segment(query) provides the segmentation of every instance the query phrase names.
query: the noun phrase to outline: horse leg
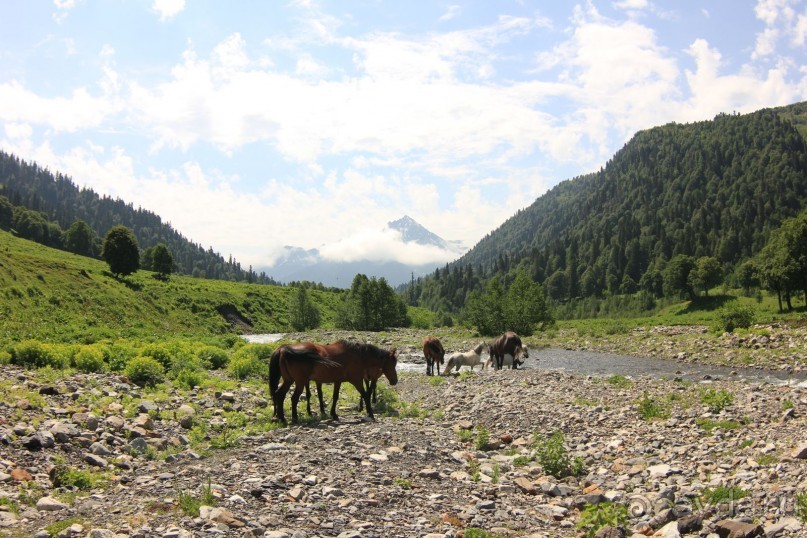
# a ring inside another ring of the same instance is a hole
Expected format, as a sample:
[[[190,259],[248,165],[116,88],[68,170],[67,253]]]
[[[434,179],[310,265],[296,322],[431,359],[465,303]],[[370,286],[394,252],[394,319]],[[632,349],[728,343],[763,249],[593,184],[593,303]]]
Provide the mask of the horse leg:
[[[437,374],[439,377],[440,373],[440,368],[441,362],[438,358],[438,360],[435,360],[435,362],[437,370]]]
[[[426,357],[426,367],[427,365],[426,374],[427,376],[431,376],[432,374],[432,363],[430,358],[428,357]]]
[[[316,382],[317,391],[318,395],[320,412],[320,416],[323,417],[325,416],[325,410],[324,397],[323,390],[321,382]]]
[[[370,419],[375,420],[372,408],[371,402],[370,391],[365,390],[363,380],[357,384],[354,383],[354,385],[359,392],[361,397],[365,403],[368,415]]]
[[[295,389],[293,393],[291,398],[292,406],[292,423],[298,423],[298,417],[297,408],[299,400],[304,388],[308,386],[307,383],[305,385],[299,386],[295,382]]]
[[[278,420],[284,424],[286,424],[286,420],[284,410],[284,401],[287,394],[292,383],[284,380],[282,384],[276,392],[274,404],[275,408],[275,414]]]
[[[306,401],[307,411],[308,416],[310,417],[312,416],[311,407],[311,396],[310,381],[306,383],[305,390]]]
[[[334,382],[334,387],[332,396],[331,417],[334,420],[339,420],[337,415],[336,410],[341,382]]]
[[[371,386],[372,402],[377,405],[377,379],[375,379],[371,382]]]

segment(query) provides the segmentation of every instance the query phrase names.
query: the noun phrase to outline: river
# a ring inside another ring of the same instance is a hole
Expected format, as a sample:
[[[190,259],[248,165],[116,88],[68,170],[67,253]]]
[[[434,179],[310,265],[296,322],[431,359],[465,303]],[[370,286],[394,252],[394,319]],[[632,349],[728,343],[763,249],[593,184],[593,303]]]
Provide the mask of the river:
[[[556,348],[544,348],[530,351],[530,357],[521,368],[528,369],[543,369],[603,377],[618,375],[629,377],[648,376],[660,378],[679,378],[691,381],[731,378],[756,383],[788,384],[807,387],[807,372],[793,373],[745,368],[680,363],[675,361],[655,358],[626,356],[608,353],[568,350]],[[398,371],[425,372],[425,362],[422,353],[410,354],[401,354]],[[285,335],[278,333],[243,336],[251,343],[271,343],[282,339]]]

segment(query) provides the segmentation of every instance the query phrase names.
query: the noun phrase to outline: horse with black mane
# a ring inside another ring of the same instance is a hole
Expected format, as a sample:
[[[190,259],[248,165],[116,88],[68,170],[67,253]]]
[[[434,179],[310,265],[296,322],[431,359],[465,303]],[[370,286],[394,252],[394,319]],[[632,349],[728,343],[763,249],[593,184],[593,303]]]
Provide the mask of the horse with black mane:
[[[496,338],[490,345],[490,357],[494,367],[497,370],[501,370],[503,366],[505,355],[510,355],[513,360],[511,365],[511,369],[516,369],[518,364],[518,357],[529,358],[527,347],[523,345],[519,336],[515,332],[508,331]]]
[[[385,375],[392,386],[397,383],[397,357],[396,350],[384,350],[373,345],[341,340],[330,344],[321,345],[310,342],[302,342],[281,347],[276,361],[270,359],[269,382],[276,417],[282,422],[286,422],[283,406],[285,397],[293,383],[296,387],[292,395],[292,422],[298,422],[297,405],[303,391],[310,381],[334,384],[330,416],[338,421],[336,410],[341,383],[349,382],[356,388],[365,404],[369,418],[374,419],[370,398],[370,393],[365,387],[365,379]]]
[[[426,375],[430,376],[434,375],[434,367],[436,364],[437,371],[437,375],[440,375],[440,367],[444,361],[445,351],[439,339],[433,336],[428,336],[423,341],[423,350],[427,367]]]

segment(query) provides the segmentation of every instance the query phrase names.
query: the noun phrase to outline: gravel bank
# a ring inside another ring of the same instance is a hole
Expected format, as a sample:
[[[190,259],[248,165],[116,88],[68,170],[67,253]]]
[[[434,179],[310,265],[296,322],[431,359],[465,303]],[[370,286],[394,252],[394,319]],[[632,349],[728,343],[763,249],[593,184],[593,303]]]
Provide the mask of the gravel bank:
[[[47,536],[42,529],[57,521],[72,523],[60,536],[128,537],[257,536],[280,537],[463,536],[487,531],[487,536],[576,536],[583,509],[610,500],[627,507],[626,535],[725,536],[726,525],[745,526],[742,536],[806,536],[796,513],[796,493],[807,491],[807,392],[804,388],[745,384],[729,380],[686,383],[645,378],[604,380],[537,369],[493,372],[433,379],[419,373],[406,374],[385,396],[393,410],[368,423],[355,410],[355,395],[340,402],[342,421],[322,420],[238,437],[237,428],[225,429],[235,410],[249,422],[260,422],[267,405],[265,387],[245,383],[230,391],[172,389],[159,400],[113,375],[80,375],[45,382],[30,372],[3,365],[0,378],[6,394],[0,403],[0,500],[0,536]],[[555,432],[563,432],[563,458],[579,470],[577,476],[552,477],[536,449],[535,437],[545,440]],[[102,474],[108,482],[78,493],[54,480],[53,465]],[[197,515],[188,515],[179,504],[185,497],[202,498],[208,492],[210,499]],[[207,440],[193,439],[189,428],[201,421],[212,427]],[[703,402],[706,389],[725,398],[719,412]],[[639,413],[653,403],[660,417],[645,421]],[[717,506],[709,498],[717,492],[731,492]],[[33,491],[42,497],[33,505],[27,503]]]

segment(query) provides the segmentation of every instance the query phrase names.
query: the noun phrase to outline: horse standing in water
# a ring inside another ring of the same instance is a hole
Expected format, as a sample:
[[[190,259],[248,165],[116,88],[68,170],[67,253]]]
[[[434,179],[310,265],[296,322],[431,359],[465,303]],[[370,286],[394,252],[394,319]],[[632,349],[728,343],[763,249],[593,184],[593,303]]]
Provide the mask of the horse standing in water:
[[[475,366],[482,363],[481,355],[485,351],[490,349],[487,343],[482,342],[473,349],[469,351],[455,353],[449,356],[444,373],[444,375],[449,375],[455,367],[458,373],[461,366],[469,366],[473,370]]]
[[[269,378],[270,388],[277,418],[285,423],[283,404],[291,385],[295,383],[295,389],[292,395],[292,422],[298,422],[297,405],[301,394],[309,381],[334,384],[331,408],[331,418],[338,420],[336,409],[341,383],[349,382],[356,388],[365,404],[369,418],[374,419],[369,391],[365,389],[365,379],[376,374],[386,376],[392,386],[397,383],[397,359],[396,350],[387,351],[370,344],[362,344],[344,341],[339,341],[325,345],[319,345],[309,342],[303,342],[283,347],[274,363],[270,361]]]
[[[519,357],[529,358],[528,350],[522,343],[521,339],[516,333],[508,331],[497,338],[490,344],[490,357],[496,371],[502,369],[505,355],[510,355],[513,359],[511,370],[517,367],[516,359]]]
[[[436,363],[437,375],[440,375],[440,365],[443,365],[445,352],[443,347],[439,339],[430,335],[423,340],[423,350],[426,361],[427,368],[426,373],[428,377],[434,375],[434,366]]]

